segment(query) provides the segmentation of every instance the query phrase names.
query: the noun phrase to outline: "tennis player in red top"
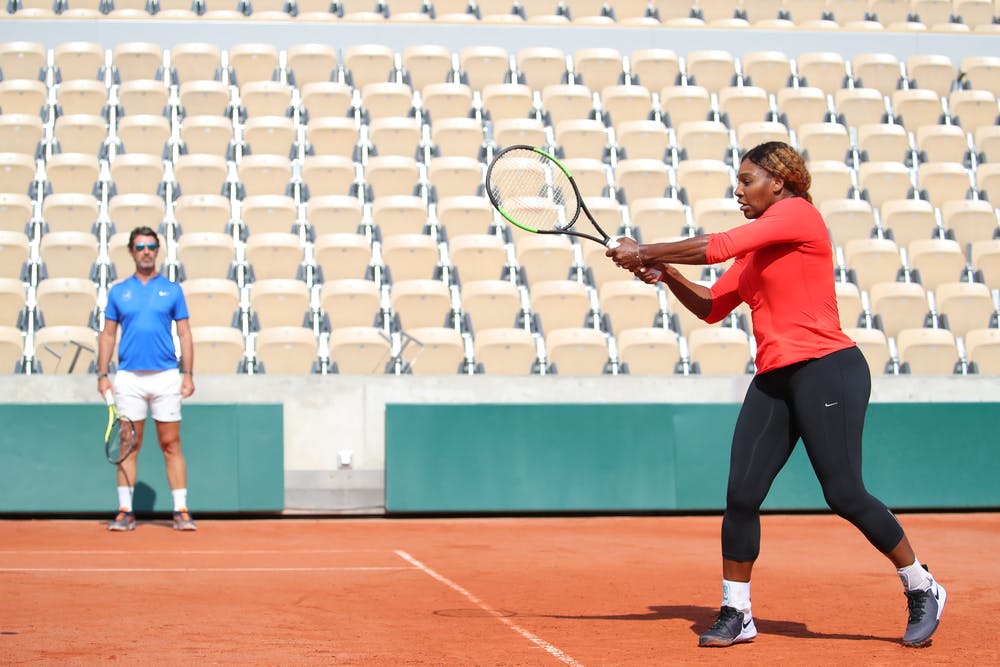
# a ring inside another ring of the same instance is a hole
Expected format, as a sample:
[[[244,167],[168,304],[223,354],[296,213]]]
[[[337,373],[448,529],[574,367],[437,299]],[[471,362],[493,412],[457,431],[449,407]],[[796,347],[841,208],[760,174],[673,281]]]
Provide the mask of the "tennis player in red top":
[[[831,243],[824,221],[808,195],[811,179],[801,156],[786,143],[768,142],[747,151],[740,164],[735,195],[746,218],[751,222],[722,233],[703,235],[671,243],[641,244],[626,238],[606,255],[647,283],[664,282],[686,308],[710,324],[721,320],[743,301],[751,307],[757,372],[748,389],[733,435],[725,512],[722,524],[723,605],[715,623],[698,638],[701,646],[719,647],[752,640],[757,635],[751,610],[750,579],[760,544],[759,510],[773,482],[801,437],[830,509],[856,526],[896,567],[907,597],[909,618],[902,644],[915,647],[927,644],[937,628],[947,594],[917,558],[894,513],[866,490],[862,477],[862,433],[871,387],[870,369],[855,343],[841,331],[836,301]],[[734,258],[734,263],[710,288],[688,281],[671,264],[713,264]]]

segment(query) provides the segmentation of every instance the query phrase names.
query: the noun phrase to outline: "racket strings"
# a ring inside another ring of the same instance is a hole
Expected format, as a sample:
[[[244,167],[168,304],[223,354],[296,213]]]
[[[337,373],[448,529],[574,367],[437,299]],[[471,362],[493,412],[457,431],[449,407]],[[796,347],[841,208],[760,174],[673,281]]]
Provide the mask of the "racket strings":
[[[491,191],[501,211],[523,225],[537,229],[567,229],[574,223],[580,209],[573,186],[565,172],[548,157],[532,150],[516,148],[507,152],[493,166],[490,176]]]

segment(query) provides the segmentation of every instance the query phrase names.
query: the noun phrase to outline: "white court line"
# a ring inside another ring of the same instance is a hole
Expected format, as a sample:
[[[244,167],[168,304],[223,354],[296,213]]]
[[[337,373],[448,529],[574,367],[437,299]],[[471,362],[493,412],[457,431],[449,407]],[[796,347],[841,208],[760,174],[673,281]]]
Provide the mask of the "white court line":
[[[463,587],[425,565],[403,550],[395,550],[397,555],[429,576],[459,593],[487,613],[506,625],[511,629],[565,664],[574,667],[584,667],[580,663],[558,648],[518,625],[485,602],[481,600]]]
[[[82,567],[78,568],[60,567],[0,567],[0,573],[155,573],[194,573],[201,572],[224,573],[259,572],[323,572],[346,571],[387,571],[410,570],[414,568],[397,566],[387,566],[385,567],[217,567],[166,567],[162,568],[148,567],[137,568],[99,567]]]

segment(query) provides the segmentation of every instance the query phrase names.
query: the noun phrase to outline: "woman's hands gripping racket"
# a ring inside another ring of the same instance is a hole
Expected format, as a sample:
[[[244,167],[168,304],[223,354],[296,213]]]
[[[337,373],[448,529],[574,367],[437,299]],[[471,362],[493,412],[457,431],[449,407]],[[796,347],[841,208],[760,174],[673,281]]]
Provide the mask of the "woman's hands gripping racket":
[[[537,148],[525,145],[516,145],[505,148],[496,155],[487,169],[485,180],[487,194],[492,204],[505,219],[518,227],[530,232],[545,234],[567,234],[592,240],[612,249],[618,245],[617,238],[609,236],[599,225],[582,200],[578,187],[569,170],[551,155]],[[573,228],[582,213],[587,217],[599,236],[580,231]]]
[[[135,451],[137,437],[133,422],[117,413],[113,392],[109,389],[104,394],[108,409],[108,420],[104,436],[104,443],[107,460],[112,464],[119,465]]]

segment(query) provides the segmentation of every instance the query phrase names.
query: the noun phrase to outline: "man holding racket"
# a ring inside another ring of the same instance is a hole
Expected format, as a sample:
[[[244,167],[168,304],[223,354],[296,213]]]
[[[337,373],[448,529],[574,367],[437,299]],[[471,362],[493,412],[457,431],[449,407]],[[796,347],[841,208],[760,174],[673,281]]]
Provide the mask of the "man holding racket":
[[[122,335],[118,351],[118,366],[113,387],[115,402],[118,412],[134,422],[136,434],[135,452],[122,461],[118,469],[118,514],[108,525],[110,531],[129,531],[135,528],[135,519],[132,504],[137,468],[137,456],[142,443],[144,426],[148,411],[152,412],[173,498],[173,526],[176,530],[195,531],[196,526],[187,507],[186,463],[181,448],[180,432],[181,400],[193,395],[193,346],[186,303],[181,287],[157,272],[156,263],[160,244],[156,232],[148,227],[137,227],[130,234],[128,247],[135,263],[135,274],[112,287],[109,292],[104,327],[98,338],[98,391],[102,396],[113,386],[109,377],[109,368],[119,327]],[[172,329],[175,322],[181,351],[180,365],[175,352]]]
[[[686,308],[709,323],[719,322],[743,300],[750,306],[757,349],[757,372],[747,392],[733,435],[725,512],[722,524],[723,603],[716,621],[699,639],[700,646],[719,647],[752,640],[757,634],[751,613],[750,576],[761,545],[759,510],[773,482],[801,437],[830,508],[856,526],[895,566],[903,585],[910,615],[902,644],[913,647],[926,645],[937,628],[947,593],[918,560],[894,513],[866,490],[862,477],[862,431],[871,388],[869,367],[854,342],[841,331],[836,303],[831,242],[826,227],[808,192],[812,180],[799,153],[785,143],[769,142],[747,151],[740,164],[735,193],[744,215],[751,222],[722,233],[699,236],[677,242],[643,245],[626,238],[605,254],[647,283],[664,282]],[[713,264],[732,258],[736,261],[710,288],[689,281],[670,264]]]

